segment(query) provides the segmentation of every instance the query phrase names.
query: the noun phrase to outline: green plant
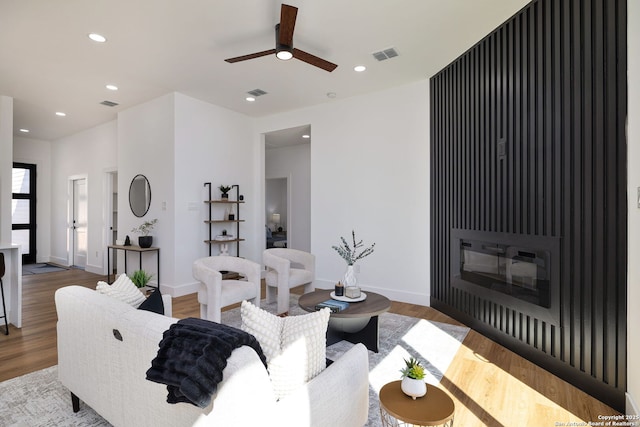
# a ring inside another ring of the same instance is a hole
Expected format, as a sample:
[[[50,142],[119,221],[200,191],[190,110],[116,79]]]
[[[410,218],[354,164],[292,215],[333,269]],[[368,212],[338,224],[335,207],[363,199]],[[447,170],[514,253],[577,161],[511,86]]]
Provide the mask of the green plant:
[[[220,191],[224,194],[226,194],[230,191],[232,187],[230,186],[221,185],[218,187]]]
[[[136,270],[130,277],[131,281],[135,284],[136,287],[141,288],[145,287],[151,279],[152,275],[147,273],[143,270]]]
[[[355,233],[353,230],[352,233],[353,247],[349,245],[344,237],[341,237],[342,245],[340,246],[332,246],[333,249],[337,251],[340,256],[346,261],[348,265],[353,265],[357,261],[373,253],[374,251],[375,243],[358,253],[358,249],[363,246],[363,241],[356,242]]]
[[[407,377],[420,380],[424,379],[425,375],[424,369],[421,365],[419,361],[412,357],[408,360],[404,359],[406,365],[400,372],[402,373],[402,377]]]
[[[139,226],[132,229],[131,231],[137,233],[141,234],[143,236],[147,236],[153,229],[158,220],[154,219],[150,221],[145,221],[144,223]]]

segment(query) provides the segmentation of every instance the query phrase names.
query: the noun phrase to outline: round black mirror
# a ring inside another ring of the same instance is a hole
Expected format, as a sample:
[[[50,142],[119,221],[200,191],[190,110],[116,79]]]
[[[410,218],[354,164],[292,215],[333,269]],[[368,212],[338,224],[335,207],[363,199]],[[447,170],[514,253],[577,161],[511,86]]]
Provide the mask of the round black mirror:
[[[129,190],[129,202],[132,213],[137,217],[143,217],[149,210],[151,198],[151,192],[150,183],[144,175],[138,174],[132,179]]]

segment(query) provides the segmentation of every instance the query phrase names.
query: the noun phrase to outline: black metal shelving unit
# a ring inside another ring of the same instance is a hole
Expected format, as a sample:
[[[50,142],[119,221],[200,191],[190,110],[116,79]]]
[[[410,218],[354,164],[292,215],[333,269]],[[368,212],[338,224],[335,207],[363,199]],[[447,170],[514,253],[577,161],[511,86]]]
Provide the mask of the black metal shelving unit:
[[[208,224],[209,238],[203,242],[209,245],[209,256],[212,256],[212,246],[218,244],[228,244],[235,243],[236,247],[236,256],[240,256],[240,243],[246,239],[240,238],[240,223],[245,221],[240,218],[240,205],[244,203],[243,197],[240,193],[239,189],[239,185],[235,184],[231,186],[235,191],[236,196],[235,200],[219,199],[212,199],[212,186],[211,182],[207,182],[203,185],[208,188],[208,200],[203,201],[209,206],[208,219],[204,222]],[[213,235],[214,227],[218,224],[235,224],[236,232],[234,239],[224,240],[216,240]],[[236,210],[234,219],[213,219],[213,207],[217,205],[236,205]]]

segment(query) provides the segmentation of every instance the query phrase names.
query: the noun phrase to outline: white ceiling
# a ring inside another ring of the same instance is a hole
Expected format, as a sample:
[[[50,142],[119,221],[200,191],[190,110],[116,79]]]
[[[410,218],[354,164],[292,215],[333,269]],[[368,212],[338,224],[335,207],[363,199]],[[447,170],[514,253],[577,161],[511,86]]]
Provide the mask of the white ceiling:
[[[0,0],[0,94],[14,97],[14,134],[38,139],[54,140],[114,119],[117,112],[170,92],[176,91],[251,116],[262,116],[332,101],[326,94],[333,91],[338,99],[427,79],[523,7],[529,0],[290,0],[286,3],[299,8],[294,37],[294,46],[337,64],[338,68],[330,73],[297,60],[281,61],[269,56],[233,64],[226,63],[223,59],[274,48],[274,25],[279,22],[280,2],[263,0]],[[393,46],[401,56],[381,62],[376,61],[371,54]],[[258,88],[269,92],[252,103],[245,102],[246,92]],[[106,43],[98,44],[86,38],[93,31],[108,37]],[[368,67],[364,73],[355,73],[352,68],[360,63]],[[108,107],[98,104],[105,100],[117,102],[120,106]],[[120,87],[117,92],[105,90],[109,82]],[[56,117],[55,111],[64,111],[67,117]],[[20,128],[29,128],[30,134],[19,133]]]

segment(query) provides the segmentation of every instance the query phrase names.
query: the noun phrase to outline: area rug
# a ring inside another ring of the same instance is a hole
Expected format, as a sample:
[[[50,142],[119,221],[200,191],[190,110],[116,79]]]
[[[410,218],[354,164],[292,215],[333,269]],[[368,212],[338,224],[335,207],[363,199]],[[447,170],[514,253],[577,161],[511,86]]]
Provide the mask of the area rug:
[[[380,353],[369,352],[370,382],[369,392],[370,402],[368,427],[382,426],[379,414],[378,393],[381,387],[388,382],[400,379],[400,369],[404,366],[403,358],[414,357],[419,359],[428,372],[426,380],[432,384],[438,384],[457,352],[469,329],[464,327],[420,319],[384,312],[379,319],[380,341]],[[81,405],[81,409],[76,415],[72,412],[69,392],[57,381],[57,367],[55,366],[0,383],[0,426],[13,427],[75,426],[82,427],[110,425],[85,404]],[[342,340],[327,348],[327,358],[334,360],[354,345]],[[241,321],[239,308],[222,313],[222,323],[239,326]],[[290,315],[305,314],[297,305],[297,296],[292,296]],[[263,304],[262,308],[275,313],[275,304]]]
[[[27,427],[66,426],[84,427],[95,426],[111,426],[107,422],[88,406],[81,403],[81,410],[77,413],[72,413],[70,392],[58,381],[57,366],[48,368],[5,381],[0,384],[0,426],[7,427]]]
[[[401,379],[400,369],[405,365],[404,360],[414,356],[425,367],[427,383],[438,385],[468,332],[470,328],[410,317],[392,313],[384,313],[379,316],[379,353],[369,352],[369,419],[366,427],[377,427],[382,425],[380,418],[378,392],[386,383]],[[327,347],[327,359],[335,360],[355,344],[345,341],[341,341]],[[240,310],[236,309],[222,313],[222,323],[240,327],[241,322]],[[291,295],[289,315],[299,315],[307,313],[297,305],[298,295]],[[261,308],[273,313],[277,312],[275,303],[267,304],[262,301]]]
[[[23,264],[22,275],[27,275],[49,273],[68,270],[67,268],[61,267],[54,265],[46,263],[39,263],[35,264]]]

